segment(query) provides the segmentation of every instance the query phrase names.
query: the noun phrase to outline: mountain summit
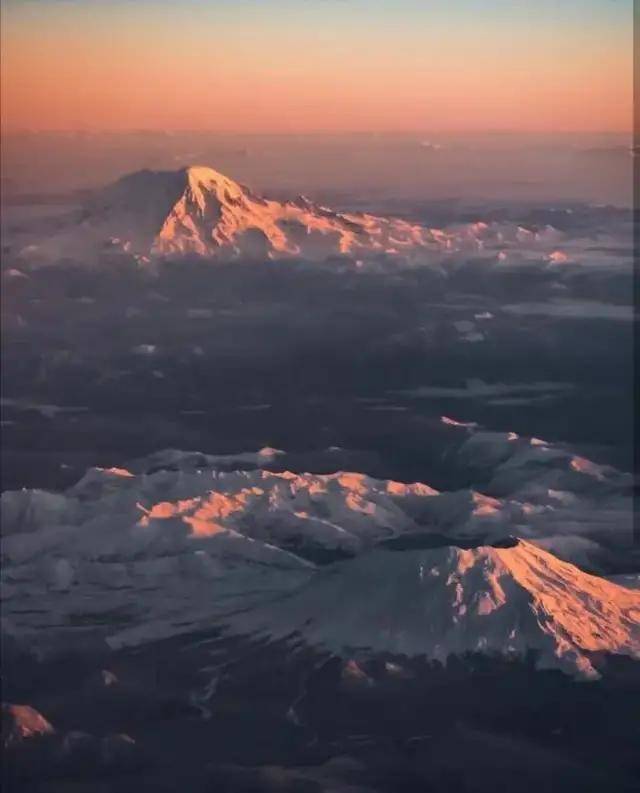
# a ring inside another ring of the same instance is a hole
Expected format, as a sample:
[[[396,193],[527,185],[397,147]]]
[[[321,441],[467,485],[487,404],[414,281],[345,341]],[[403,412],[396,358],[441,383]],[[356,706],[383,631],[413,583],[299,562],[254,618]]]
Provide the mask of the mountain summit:
[[[101,222],[108,217],[117,220],[120,210],[132,211],[131,218],[142,232],[140,220],[149,221],[143,224],[146,239],[139,241],[137,252],[159,256],[178,255],[195,255],[213,257],[255,256],[273,258],[293,256],[315,259],[342,254],[356,254],[360,251],[396,253],[401,249],[439,247],[436,237],[428,229],[399,220],[382,218],[364,214],[343,214],[315,204],[303,197],[284,202],[264,198],[215,170],[204,166],[191,166],[176,172],[141,172],[125,177],[103,192],[100,201],[86,219],[88,223]],[[116,236],[122,239],[121,229]]]
[[[319,261],[335,256],[347,255],[356,259],[374,255],[406,255],[444,252],[462,247],[482,248],[483,227],[477,224],[454,231],[442,231],[396,218],[383,217],[365,213],[342,213],[317,204],[302,196],[286,201],[267,199],[209,167],[191,166],[175,171],[141,171],[130,174],[96,193],[74,222],[66,224],[36,247],[38,253],[46,259],[64,258],[83,259],[102,248],[130,253],[143,261],[157,257],[198,256],[225,260],[239,258],[274,259],[296,257]]]
[[[53,234],[35,240],[22,251],[32,259],[48,262],[59,260],[91,261],[100,251],[124,252],[144,263],[157,258],[193,256],[224,261],[241,259],[258,260],[298,258],[310,261],[324,261],[333,257],[348,257],[359,265],[378,257],[389,257],[398,263],[420,264],[442,263],[445,257],[458,252],[481,253],[503,263],[508,258],[505,250],[515,251],[516,258],[527,250],[536,258],[562,253],[556,249],[562,234],[550,226],[534,232],[509,222],[461,223],[440,229],[402,219],[359,212],[340,212],[315,203],[303,196],[283,201],[265,198],[208,166],[189,166],[176,171],[140,171],[125,176],[95,194],[80,212],[67,217]]]
[[[296,592],[280,599],[277,603],[235,616],[236,630],[277,640],[299,635],[308,644],[344,657],[356,655],[365,657],[381,653],[406,657],[421,656],[445,662],[448,656],[461,656],[475,652],[519,658],[534,650],[541,668],[557,668],[581,678],[598,677],[596,658],[601,655],[620,654],[640,658],[640,593],[586,573],[528,542],[519,540],[501,545],[464,548],[453,546],[396,551],[377,549],[321,570]]]

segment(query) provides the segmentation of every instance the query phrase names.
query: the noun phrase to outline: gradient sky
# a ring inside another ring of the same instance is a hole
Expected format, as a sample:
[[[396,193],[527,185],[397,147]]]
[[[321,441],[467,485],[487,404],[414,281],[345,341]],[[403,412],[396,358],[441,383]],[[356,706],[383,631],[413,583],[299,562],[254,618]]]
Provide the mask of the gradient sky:
[[[2,0],[2,121],[4,129],[202,129],[225,132],[396,131],[434,130],[630,131],[632,102],[632,0],[172,0]]]

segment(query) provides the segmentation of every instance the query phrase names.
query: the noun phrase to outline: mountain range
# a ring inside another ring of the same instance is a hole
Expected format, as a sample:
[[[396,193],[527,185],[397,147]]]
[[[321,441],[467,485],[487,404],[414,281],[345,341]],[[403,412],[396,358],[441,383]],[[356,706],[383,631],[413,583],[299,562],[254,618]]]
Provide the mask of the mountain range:
[[[44,651],[85,642],[118,649],[217,627],[233,634],[280,642],[294,636],[315,649],[345,657],[384,654],[440,659],[476,652],[520,657],[535,651],[542,666],[556,667],[579,677],[597,677],[600,657],[609,653],[640,657],[640,591],[630,582],[592,575],[580,567],[598,547],[597,532],[616,537],[622,547],[629,515],[628,477],[542,441],[446,424],[460,467],[489,467],[495,472],[487,488],[501,497],[471,489],[441,492],[426,484],[381,480],[353,471],[318,474],[287,470],[287,455],[270,447],[253,454],[218,456],[168,450],[130,463],[124,468],[90,469],[78,483],[63,493],[32,490],[2,493],[3,557],[3,629],[20,641]]]

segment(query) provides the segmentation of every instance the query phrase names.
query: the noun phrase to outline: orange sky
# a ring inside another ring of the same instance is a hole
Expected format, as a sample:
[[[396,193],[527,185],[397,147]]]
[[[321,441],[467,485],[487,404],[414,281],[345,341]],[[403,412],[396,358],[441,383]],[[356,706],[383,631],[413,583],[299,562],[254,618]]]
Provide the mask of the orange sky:
[[[228,132],[394,131],[427,130],[627,131],[631,126],[632,92],[632,36],[621,9],[609,11],[600,0],[580,0],[605,16],[580,15],[574,0],[565,0],[566,5],[538,0],[534,16],[530,4],[463,0],[427,3],[377,0],[321,0],[293,3],[282,0],[244,3],[142,0],[136,3],[56,0],[4,0],[2,23],[2,121],[4,129],[203,129]]]

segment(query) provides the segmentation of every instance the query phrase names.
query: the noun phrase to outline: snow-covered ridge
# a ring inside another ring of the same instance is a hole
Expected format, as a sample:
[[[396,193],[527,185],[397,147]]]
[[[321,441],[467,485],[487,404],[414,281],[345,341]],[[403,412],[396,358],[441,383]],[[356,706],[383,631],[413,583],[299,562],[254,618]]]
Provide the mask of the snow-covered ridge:
[[[261,608],[235,617],[233,629],[281,640],[295,633],[316,648],[346,657],[365,657],[379,653],[403,656],[423,656],[444,662],[448,656],[478,652],[520,657],[536,650],[540,667],[557,667],[586,678],[599,675],[592,661],[600,653],[621,653],[640,659],[640,593],[588,574],[523,540],[510,547],[485,546],[468,549],[446,547],[396,552],[376,550],[322,571],[297,592],[266,609]]]
[[[581,673],[591,672],[579,649],[635,653],[634,606],[627,603],[626,589],[560,562],[551,552],[589,568],[599,550],[599,532],[623,546],[631,527],[627,476],[539,440],[484,431],[449,420],[442,422],[452,435],[451,451],[464,469],[491,471],[488,491],[473,488],[441,493],[424,483],[404,483],[347,471],[319,474],[286,470],[287,455],[277,450],[222,456],[167,450],[114,469],[90,469],[78,483],[63,493],[23,490],[2,494],[2,569],[3,627],[27,641],[54,645],[61,641],[107,641],[115,647],[218,625],[240,632],[264,632],[277,637],[286,625],[295,631],[306,602],[314,619],[315,588],[348,587],[358,571],[375,562],[371,581],[349,595],[353,615],[347,621],[367,618],[352,634],[371,635],[369,607],[356,605],[370,586],[366,601],[373,609],[379,595],[399,609],[387,650],[409,647],[439,657],[437,644],[454,653],[484,648],[473,625],[465,634],[479,639],[473,646],[442,639],[425,647],[425,636],[410,636],[418,623],[404,625],[405,577],[445,565],[433,578],[450,579],[449,565],[477,566],[508,564],[497,578],[511,577],[527,588],[532,597],[517,595],[520,589],[500,584],[507,597],[497,608],[514,631],[520,624],[528,626],[533,602],[550,609],[547,622],[564,625],[549,658],[560,656]],[[581,644],[581,636],[567,639],[562,597],[540,590],[545,565],[565,582],[572,609],[591,609],[593,598],[614,598],[625,612],[606,612],[614,623],[603,632],[601,612],[575,617],[592,625],[585,635],[602,634],[603,644]],[[456,587],[447,585],[444,590],[419,589],[436,610],[463,619]],[[325,636],[320,622],[309,641],[328,646],[360,646],[363,642],[347,640],[353,629],[337,626],[338,633]],[[509,639],[503,648],[548,650],[549,641],[528,630]],[[485,574],[464,578],[465,604],[483,596],[487,583]],[[490,544],[508,535],[527,539],[521,550],[493,548]],[[487,651],[499,651],[503,633],[489,634]],[[379,604],[380,615],[389,609],[386,600]],[[483,631],[492,620],[479,620]],[[485,612],[467,611],[479,619]],[[364,646],[379,646],[363,638]]]
[[[192,255],[226,260],[239,257],[260,259],[296,257],[322,261],[333,256],[346,256],[357,262],[372,256],[400,258],[410,263],[424,263],[434,255],[437,260],[456,251],[486,251],[498,261],[506,262],[510,256],[505,251],[532,250],[552,267],[567,262],[570,257],[558,248],[566,236],[550,226],[535,231],[515,225],[478,222],[442,229],[368,213],[338,212],[312,202],[303,196],[285,202],[261,197],[224,175],[207,166],[192,166],[173,172],[140,171],[124,177],[96,195],[77,221],[65,226],[30,251],[45,258],[86,256],[106,247],[131,254],[144,262],[156,257]]]
[[[314,259],[340,254],[377,253],[393,254],[418,249],[437,251],[451,248],[463,235],[454,235],[397,219],[357,213],[340,213],[313,203],[303,197],[291,201],[281,202],[262,198],[210,168],[198,166],[185,169],[185,190],[170,211],[152,246],[152,253],[164,255],[189,253],[210,256],[223,252],[248,255],[265,255],[270,257],[297,256]],[[464,230],[470,240],[480,240],[485,228],[483,224],[477,224]]]

